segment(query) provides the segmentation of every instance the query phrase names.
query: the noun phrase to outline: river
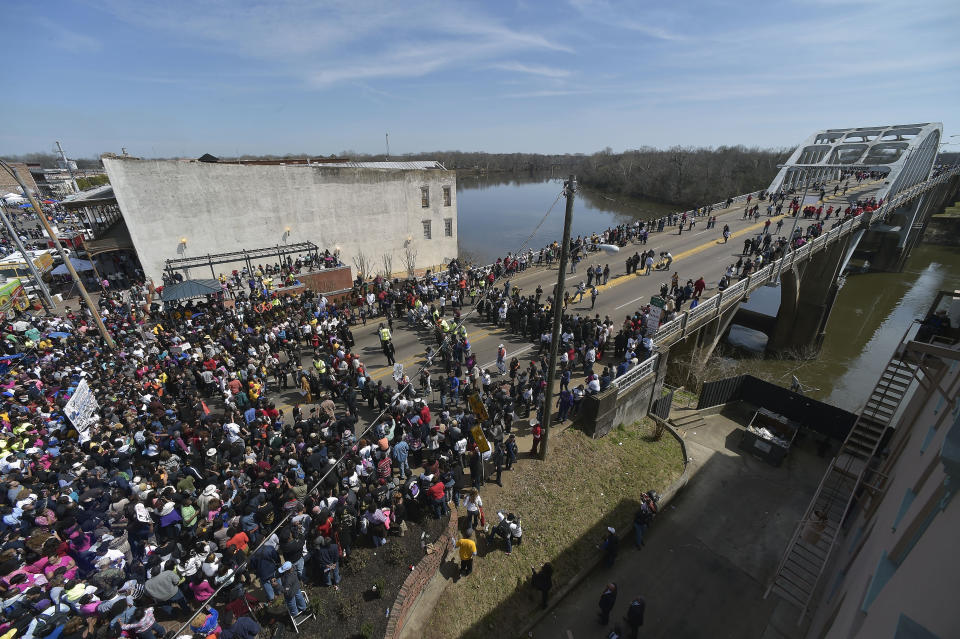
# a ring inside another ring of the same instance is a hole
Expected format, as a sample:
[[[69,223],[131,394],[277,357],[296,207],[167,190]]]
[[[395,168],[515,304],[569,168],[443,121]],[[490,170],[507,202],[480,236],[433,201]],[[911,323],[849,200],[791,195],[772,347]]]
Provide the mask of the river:
[[[714,378],[746,372],[787,387],[795,374],[810,396],[850,411],[858,411],[867,399],[880,372],[912,320],[923,316],[939,290],[960,290],[960,252],[955,248],[921,244],[914,250],[902,272],[849,275],[836,300],[818,359],[805,361],[716,356],[708,377]],[[458,234],[462,251],[477,261],[487,262],[518,248],[554,203],[550,214],[528,244],[537,249],[562,236],[564,199],[554,202],[562,189],[562,179],[497,174],[488,176],[458,176]],[[638,219],[652,219],[679,209],[659,203],[618,197],[612,200],[584,189],[577,198],[572,235],[586,234]],[[728,341],[742,351],[763,349],[764,335],[734,326]],[[752,295],[749,308],[774,315],[779,301],[778,289],[764,288]]]
[[[549,214],[529,242],[528,248],[539,249],[562,237],[565,201],[562,197],[557,199],[563,188],[563,180],[510,174],[494,174],[481,176],[457,176],[458,235],[460,252],[475,261],[489,263],[511,251],[519,250],[549,209]],[[680,209],[655,202],[620,197],[609,199],[601,194],[584,189],[578,194],[572,230],[573,237],[602,231],[609,227],[639,219],[653,219]]]

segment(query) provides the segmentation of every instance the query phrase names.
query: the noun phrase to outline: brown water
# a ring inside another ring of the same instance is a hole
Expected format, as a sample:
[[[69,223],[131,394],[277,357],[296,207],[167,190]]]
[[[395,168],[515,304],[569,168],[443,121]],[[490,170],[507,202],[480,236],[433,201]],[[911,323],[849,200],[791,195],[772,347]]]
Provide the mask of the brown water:
[[[539,249],[562,237],[565,202],[559,196],[563,187],[563,179],[509,173],[477,176],[458,176],[457,191],[458,219],[458,242],[462,253],[480,262],[488,262],[519,248],[542,220],[543,223],[528,243],[528,248]],[[619,196],[613,198],[585,189],[578,193],[572,231],[573,237],[599,232],[614,226],[639,220],[653,219],[680,210],[657,202]],[[551,213],[543,219],[548,209]]]
[[[725,357],[717,358],[718,369],[729,373],[745,372],[788,387],[794,374],[812,397],[850,411],[858,411],[866,401],[880,373],[913,320],[924,316],[940,290],[960,290],[960,250],[950,247],[921,244],[912,253],[901,273],[870,273],[849,276],[839,294],[832,311],[821,353],[817,359],[808,361],[774,360],[736,360]],[[762,349],[766,338],[762,334],[735,326],[730,333],[730,343],[746,348]],[[774,315],[779,301],[777,289],[765,288],[751,297],[750,308]]]

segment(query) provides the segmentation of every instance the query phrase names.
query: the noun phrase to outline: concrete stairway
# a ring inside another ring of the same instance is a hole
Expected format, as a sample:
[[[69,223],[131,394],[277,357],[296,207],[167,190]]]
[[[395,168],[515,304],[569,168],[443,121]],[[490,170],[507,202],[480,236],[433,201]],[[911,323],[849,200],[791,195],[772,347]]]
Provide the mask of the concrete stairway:
[[[765,596],[773,593],[801,609],[801,622],[807,610],[821,575],[830,555],[847,511],[862,480],[869,461],[876,453],[883,435],[891,423],[916,373],[918,366],[895,356],[887,364],[867,402],[833,462],[825,474],[804,515],[797,527]]]

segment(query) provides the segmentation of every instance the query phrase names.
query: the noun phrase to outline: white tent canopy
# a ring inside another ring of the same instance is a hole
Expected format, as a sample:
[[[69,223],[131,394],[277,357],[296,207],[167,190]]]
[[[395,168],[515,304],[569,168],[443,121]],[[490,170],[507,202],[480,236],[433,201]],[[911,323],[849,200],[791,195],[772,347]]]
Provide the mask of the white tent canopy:
[[[2,199],[8,202],[13,202],[26,201],[27,199],[22,195],[11,192],[4,195]]]

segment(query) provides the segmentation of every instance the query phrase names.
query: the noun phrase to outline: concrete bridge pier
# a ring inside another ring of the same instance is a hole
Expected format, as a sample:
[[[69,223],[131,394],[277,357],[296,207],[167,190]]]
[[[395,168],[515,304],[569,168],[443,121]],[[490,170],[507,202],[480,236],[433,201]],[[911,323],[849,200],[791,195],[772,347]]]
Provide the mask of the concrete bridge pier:
[[[740,304],[734,304],[669,348],[670,358],[667,370],[667,380],[672,385],[678,386],[685,385],[696,389],[698,381],[702,379],[705,368],[716,346],[728,330]]]
[[[849,235],[814,255],[799,270],[792,268],[783,270],[780,279],[781,302],[772,330],[768,334],[767,352],[799,357],[811,357],[816,355],[821,347],[827,323],[834,301],[839,290],[838,279],[849,244]]]

